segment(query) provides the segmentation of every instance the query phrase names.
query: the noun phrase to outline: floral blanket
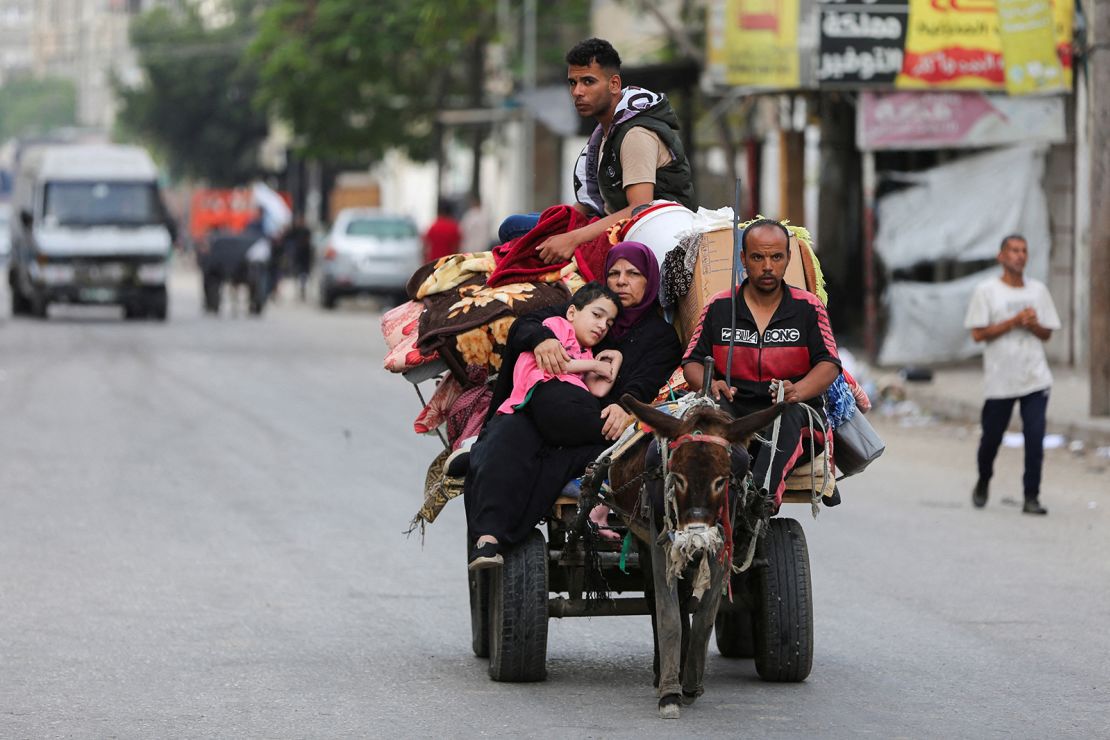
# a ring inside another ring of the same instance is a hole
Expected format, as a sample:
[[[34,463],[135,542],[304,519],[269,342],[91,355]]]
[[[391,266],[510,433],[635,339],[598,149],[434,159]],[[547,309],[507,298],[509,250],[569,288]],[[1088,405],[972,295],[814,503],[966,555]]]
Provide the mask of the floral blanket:
[[[466,366],[473,365],[487,367],[492,373],[500,368],[501,352],[507,339],[509,328],[516,317],[540,308],[568,302],[570,291],[562,282],[546,283],[515,283],[493,287],[486,285],[482,276],[475,275],[454,288],[425,296],[423,300],[424,310],[420,315],[417,348],[424,355],[439,354],[458,378],[467,378]]]

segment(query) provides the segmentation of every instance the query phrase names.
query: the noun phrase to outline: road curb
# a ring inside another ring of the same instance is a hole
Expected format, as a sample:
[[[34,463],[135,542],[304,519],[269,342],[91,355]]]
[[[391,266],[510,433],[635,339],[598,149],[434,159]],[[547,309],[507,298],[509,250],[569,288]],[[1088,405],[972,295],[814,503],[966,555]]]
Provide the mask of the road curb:
[[[906,398],[913,401],[929,414],[948,421],[979,425],[982,403],[942,396],[933,385],[905,383]],[[1087,449],[1110,447],[1110,418],[1066,419],[1052,412],[1052,405],[1050,400],[1046,429],[1048,434],[1060,434],[1071,440],[1081,441]],[[1009,431],[1020,431],[1020,417],[1015,408]]]

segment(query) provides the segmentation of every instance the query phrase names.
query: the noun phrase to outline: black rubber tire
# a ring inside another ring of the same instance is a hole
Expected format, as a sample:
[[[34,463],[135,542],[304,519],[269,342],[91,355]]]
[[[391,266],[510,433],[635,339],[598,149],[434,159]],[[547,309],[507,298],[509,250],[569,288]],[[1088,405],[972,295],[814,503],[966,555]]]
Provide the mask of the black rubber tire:
[[[33,292],[29,299],[29,315],[36,318],[43,319],[48,318],[48,312],[49,302],[46,297],[35,292]]]
[[[754,623],[753,615],[750,611],[738,609],[731,611],[725,611],[723,603],[715,619],[714,629],[716,645],[721,656],[727,658],[751,658],[755,656]]]
[[[11,316],[31,316],[31,302],[27,300],[27,297],[20,293],[18,287],[11,287]]]
[[[335,310],[337,303],[337,296],[331,291],[323,288],[320,295],[320,306],[326,310]]]
[[[490,571],[490,654],[489,675],[494,681],[511,682],[534,682],[546,679],[546,659],[548,620],[548,556],[547,543],[537,529],[520,545],[503,553],[504,565]]]
[[[165,321],[168,316],[168,295],[166,287],[151,290],[148,297],[146,311],[148,316],[153,319],[159,321]]]
[[[13,316],[23,316],[30,315],[32,306],[30,300],[21,293],[18,287],[18,282],[15,277],[14,270],[9,270],[9,286],[11,298],[11,312]]]
[[[799,522],[788,518],[773,518],[762,544],[762,557],[768,563],[757,572],[756,589],[759,602],[754,616],[755,662],[757,672],[762,680],[770,682],[801,682],[807,678],[812,668],[813,642],[812,594],[808,550],[804,532]]]
[[[490,589],[491,573],[489,569],[475,571],[468,571],[470,614],[472,633],[472,649],[476,657],[487,659],[490,655]]]

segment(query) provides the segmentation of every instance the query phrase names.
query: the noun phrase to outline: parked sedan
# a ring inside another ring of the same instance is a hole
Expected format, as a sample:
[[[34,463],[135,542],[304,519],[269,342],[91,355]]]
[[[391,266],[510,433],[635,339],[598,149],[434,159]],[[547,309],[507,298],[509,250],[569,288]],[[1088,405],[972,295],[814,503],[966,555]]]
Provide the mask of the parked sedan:
[[[408,217],[388,214],[376,209],[350,208],[340,211],[326,241],[320,264],[320,303],[324,309],[333,309],[339,297],[363,294],[384,296],[396,300],[403,300],[406,282],[423,261],[422,242],[414,222]]]

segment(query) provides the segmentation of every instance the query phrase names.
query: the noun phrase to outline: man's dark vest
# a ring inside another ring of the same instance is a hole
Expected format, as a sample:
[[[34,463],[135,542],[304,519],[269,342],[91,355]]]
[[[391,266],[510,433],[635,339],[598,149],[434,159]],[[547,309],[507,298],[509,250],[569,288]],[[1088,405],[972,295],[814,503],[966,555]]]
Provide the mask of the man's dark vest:
[[[613,213],[629,206],[623,183],[623,174],[619,154],[624,137],[633,128],[639,126],[654,132],[674,155],[672,161],[656,171],[654,198],[676,201],[691,210],[698,210],[694,195],[691,168],[678,133],[679,125],[676,115],[665,98],[654,106],[615,126],[607,138],[601,154],[601,163],[598,173],[599,188],[606,205]]]

